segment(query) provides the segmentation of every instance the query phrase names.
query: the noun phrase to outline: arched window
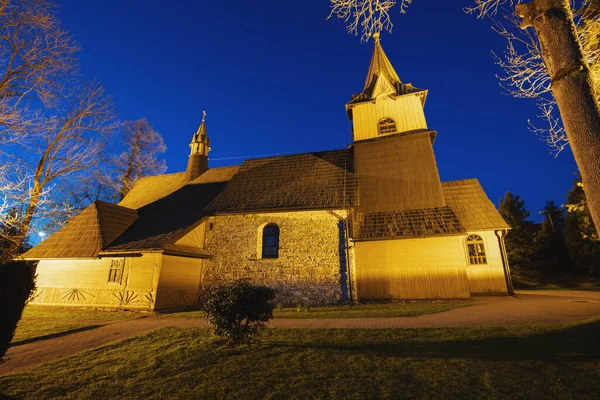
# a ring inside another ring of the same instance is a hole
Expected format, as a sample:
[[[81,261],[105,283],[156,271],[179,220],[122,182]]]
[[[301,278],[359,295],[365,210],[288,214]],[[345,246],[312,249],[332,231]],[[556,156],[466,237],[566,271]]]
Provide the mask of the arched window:
[[[485,251],[484,242],[480,236],[476,235],[469,235],[466,241],[469,261],[469,264],[474,265],[485,264],[487,263]]]
[[[262,258],[278,258],[279,248],[279,227],[275,224],[271,223],[266,225],[263,229],[262,238]]]
[[[378,131],[379,135],[393,133],[397,132],[396,131],[396,124],[394,120],[390,118],[385,118],[381,120],[380,120],[378,124]]]

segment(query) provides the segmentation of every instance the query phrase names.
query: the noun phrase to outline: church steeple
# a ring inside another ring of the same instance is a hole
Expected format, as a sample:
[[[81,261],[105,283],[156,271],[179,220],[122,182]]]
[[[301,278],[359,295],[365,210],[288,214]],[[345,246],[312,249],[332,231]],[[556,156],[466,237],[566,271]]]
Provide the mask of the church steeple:
[[[207,112],[203,111],[203,117],[200,125],[197,131],[194,135],[190,144],[191,151],[188,162],[185,178],[186,182],[194,180],[208,170],[208,153],[210,150],[210,141],[206,133],[206,128],[205,121]]]
[[[398,133],[427,128],[423,110],[427,91],[414,87],[409,83],[403,83],[384,51],[380,42],[379,32],[373,35],[374,47],[363,89],[361,93],[353,95],[350,102],[346,106],[348,117],[353,123],[353,135],[355,141],[370,139],[383,135]]]
[[[367,90],[372,85],[376,83],[379,76],[384,76],[391,85],[396,86],[402,83],[399,77],[384,51],[380,43],[380,34],[376,32],[373,36],[375,44],[369,67],[364,86],[363,91]]]

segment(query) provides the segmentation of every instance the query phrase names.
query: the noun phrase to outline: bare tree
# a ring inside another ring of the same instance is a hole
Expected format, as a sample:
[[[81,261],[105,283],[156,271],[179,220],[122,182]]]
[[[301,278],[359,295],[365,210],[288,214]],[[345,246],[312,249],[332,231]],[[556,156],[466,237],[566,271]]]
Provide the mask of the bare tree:
[[[166,172],[166,161],[158,158],[157,155],[166,151],[166,147],[162,137],[150,124],[145,118],[133,121],[125,121],[123,124],[122,134],[118,136],[118,140],[122,141],[124,149],[119,155],[112,160],[116,174],[116,179],[112,185],[115,190],[115,196],[119,201],[129,192],[138,179],[144,176],[160,174]]]
[[[38,121],[39,113],[29,110],[30,101],[36,99],[44,104],[49,105],[56,101],[71,76],[76,72],[77,60],[75,55],[79,48],[68,33],[62,29],[54,13],[56,6],[51,0],[0,0],[0,143],[21,138]]]
[[[28,135],[28,140],[21,148],[21,153],[15,163],[15,157],[4,156],[5,165],[13,165],[18,172],[10,172],[4,178],[13,184],[14,190],[11,197],[4,196],[10,208],[18,210],[16,221],[11,222],[16,226],[16,233],[9,239],[12,243],[11,252],[16,253],[30,231],[34,219],[53,218],[64,213],[70,207],[66,204],[56,204],[57,195],[54,199],[49,196],[53,189],[53,185],[58,185],[60,181],[75,177],[79,173],[88,169],[97,163],[103,151],[107,136],[113,134],[118,124],[114,116],[111,99],[99,84],[92,82],[81,86],[65,99],[65,104],[48,111],[51,115],[46,116],[33,132]]]
[[[464,10],[479,17],[495,16],[502,7],[508,8],[509,20],[516,15],[521,19],[520,28],[533,28],[528,40],[523,41],[500,25],[499,33],[506,35],[509,45],[506,66],[509,84],[518,96],[540,98],[546,93],[553,99],[549,102],[541,102],[543,118],[549,122],[551,142],[562,143],[568,140],[581,173],[592,218],[600,227],[600,109],[593,79],[594,70],[590,69],[589,59],[598,48],[597,16],[578,33],[569,0],[533,0],[527,4],[517,0],[475,0],[475,4]],[[374,13],[362,12],[365,8],[370,9],[383,2],[379,0],[331,0],[332,14],[351,22],[348,26],[350,32],[356,34],[359,26],[368,34],[363,34],[362,39],[368,38],[370,34],[384,29],[391,30],[388,11],[397,1],[386,2],[385,12]],[[585,55],[580,40],[582,35],[587,36],[596,42]],[[555,100],[565,130],[553,112]],[[517,43],[524,44],[525,50],[522,54],[513,46]],[[410,1],[399,0],[401,13]],[[593,3],[591,10],[597,14],[596,2],[591,0],[585,4]],[[364,2],[371,3],[370,8]]]

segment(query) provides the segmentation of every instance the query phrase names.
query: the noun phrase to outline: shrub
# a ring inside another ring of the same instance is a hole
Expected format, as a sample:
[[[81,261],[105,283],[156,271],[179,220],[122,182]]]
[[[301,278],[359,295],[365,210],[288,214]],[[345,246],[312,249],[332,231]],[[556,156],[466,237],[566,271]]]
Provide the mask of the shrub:
[[[35,274],[36,262],[15,261],[4,264],[0,264],[0,361],[4,356],[13,337],[15,330],[27,301],[35,289]]]
[[[225,339],[230,343],[238,343],[251,342],[258,332],[265,327],[265,323],[273,317],[275,290],[264,286],[253,285],[247,280],[238,280],[231,282],[223,283],[215,286],[209,290],[208,297],[203,308],[215,334]]]

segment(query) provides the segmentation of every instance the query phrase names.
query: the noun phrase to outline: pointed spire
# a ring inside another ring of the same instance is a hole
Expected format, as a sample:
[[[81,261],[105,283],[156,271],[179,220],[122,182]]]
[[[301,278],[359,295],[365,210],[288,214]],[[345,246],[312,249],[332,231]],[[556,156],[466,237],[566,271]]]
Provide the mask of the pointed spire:
[[[382,95],[386,95],[395,97],[413,93],[419,96],[424,106],[427,90],[417,88],[408,83],[403,83],[400,79],[393,66],[382,48],[380,41],[380,34],[377,32],[373,34],[374,43],[374,47],[367,75],[365,81],[363,89],[361,93],[352,95],[351,100],[347,105],[347,108],[355,104],[371,101],[378,96]]]
[[[206,117],[206,111],[203,111],[203,115],[201,123],[198,129],[194,135],[189,146],[191,150],[187,168],[185,180],[188,182],[198,177],[208,169],[208,153],[210,150],[210,140],[207,135],[205,123]]]
[[[373,33],[374,45],[374,49],[371,60],[365,83],[363,90],[367,90],[377,79],[381,75],[385,76],[391,84],[395,86],[402,83],[399,77],[384,51],[381,45],[379,32]]]
[[[193,141],[193,142],[197,142],[202,141],[203,135],[205,138],[206,134],[206,128],[205,123],[206,115],[207,115],[205,110],[204,109],[202,120],[200,125],[197,131],[194,136]]]

